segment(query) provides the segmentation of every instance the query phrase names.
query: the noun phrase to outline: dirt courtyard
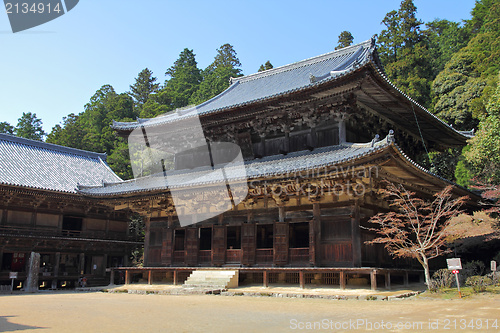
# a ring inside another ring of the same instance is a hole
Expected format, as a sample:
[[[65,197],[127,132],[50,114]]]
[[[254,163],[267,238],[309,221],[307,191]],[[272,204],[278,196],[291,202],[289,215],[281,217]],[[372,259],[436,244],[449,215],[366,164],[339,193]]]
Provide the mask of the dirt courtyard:
[[[441,332],[445,331],[466,332],[500,332],[500,296],[477,296],[471,299],[455,299],[451,300],[433,299],[420,296],[410,299],[387,301],[313,299],[264,297],[199,295],[149,295],[93,292],[89,293],[65,292],[43,292],[36,294],[5,294],[0,296],[0,332],[22,331],[27,332],[236,332],[309,332],[313,331],[328,332]]]

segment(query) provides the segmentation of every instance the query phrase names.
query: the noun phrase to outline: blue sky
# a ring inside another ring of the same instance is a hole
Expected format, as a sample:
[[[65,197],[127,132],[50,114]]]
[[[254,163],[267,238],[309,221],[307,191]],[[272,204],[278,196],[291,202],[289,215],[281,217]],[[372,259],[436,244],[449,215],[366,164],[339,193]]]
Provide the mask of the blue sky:
[[[147,66],[163,84],[165,73],[185,47],[194,49],[199,68],[204,68],[211,63],[218,47],[225,43],[233,44],[241,62],[244,75],[254,73],[262,63],[268,60],[276,67],[331,51],[337,43],[339,32],[349,30],[357,42],[361,42],[384,29],[380,23],[386,13],[399,8],[400,0],[314,0],[302,1],[286,0],[221,1],[109,0],[80,0],[79,4],[64,16],[24,32],[12,34],[6,12],[0,13],[0,36],[2,47],[0,58],[0,120],[16,125],[23,112],[34,112],[44,123],[46,133],[67,114],[82,112],[90,98],[103,84],[111,84],[118,93],[127,91],[139,72]],[[414,0],[418,10],[418,18],[426,22],[437,18],[459,21],[470,18],[470,12],[474,5],[475,0]]]

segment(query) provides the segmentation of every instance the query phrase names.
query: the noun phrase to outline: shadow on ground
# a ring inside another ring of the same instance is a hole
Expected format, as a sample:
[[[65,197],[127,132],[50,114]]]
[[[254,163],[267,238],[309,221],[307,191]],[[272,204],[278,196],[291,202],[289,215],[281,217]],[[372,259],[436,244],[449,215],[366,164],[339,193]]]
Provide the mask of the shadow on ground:
[[[19,331],[28,330],[41,329],[45,329],[45,327],[42,327],[25,325],[9,322],[9,318],[16,317],[14,316],[0,316],[0,332],[8,332]]]

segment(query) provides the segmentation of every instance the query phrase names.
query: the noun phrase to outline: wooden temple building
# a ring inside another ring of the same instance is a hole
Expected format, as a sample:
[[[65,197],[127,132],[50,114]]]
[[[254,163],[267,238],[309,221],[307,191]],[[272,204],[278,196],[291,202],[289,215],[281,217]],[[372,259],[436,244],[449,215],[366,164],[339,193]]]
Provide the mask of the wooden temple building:
[[[5,134],[0,135],[0,285],[10,285],[9,272],[17,273],[15,284],[16,288],[22,288],[28,271],[28,259],[32,252],[40,254],[39,284],[41,288],[74,287],[78,279],[85,277],[89,284],[107,283],[106,270],[112,267],[129,265],[128,261],[131,250],[140,244],[130,239],[128,232],[128,212],[118,211],[101,204],[98,200],[81,196],[76,189],[79,184],[94,185],[122,180],[106,165],[106,155],[20,138]]]
[[[376,193],[383,179],[398,183],[426,198],[448,185],[449,181],[424,169],[413,161],[427,150],[441,150],[465,145],[469,134],[457,131],[443,122],[402,92],[388,80],[378,58],[374,39],[362,43],[274,69],[233,79],[229,88],[217,96],[199,105],[169,113],[153,119],[139,119],[135,122],[115,122],[112,127],[123,137],[138,135],[136,129],[161,138],[164,124],[176,125],[186,119],[199,118],[208,145],[218,142],[229,142],[240,146],[246,177],[233,176],[230,157],[217,160],[226,165],[223,186],[243,191],[232,196],[244,195],[244,201],[234,201],[228,210],[207,219],[199,219],[200,214],[217,210],[220,180],[207,178],[197,181],[201,166],[197,164],[197,149],[175,153],[171,170],[121,182],[108,171],[104,177],[100,175],[94,182],[79,182],[78,191],[41,186],[37,188],[1,186],[12,197],[23,196],[23,207],[11,207],[10,201],[4,201],[2,227],[9,225],[9,216],[16,216],[13,209],[26,210],[24,226],[51,228],[57,233],[62,233],[70,218],[81,218],[80,237],[91,231],[89,225],[103,226],[98,237],[84,236],[95,240],[83,242],[61,235],[76,260],[77,271],[85,269],[87,262],[94,260],[87,244],[96,244],[92,249],[103,261],[119,257],[121,253],[114,253],[107,242],[106,251],[98,249],[101,240],[108,240],[128,211],[140,213],[145,218],[144,268],[123,268],[128,283],[137,277],[146,278],[149,282],[164,281],[183,282],[193,271],[204,267],[210,269],[238,269],[241,283],[320,283],[344,286],[350,284],[371,283],[372,288],[399,280],[405,283],[419,278],[419,267],[408,261],[396,261],[387,254],[383,247],[364,243],[375,237],[368,224],[369,218],[379,212],[388,211],[389,207]],[[174,205],[172,190],[162,179],[170,174],[185,177],[185,188],[199,196]],[[24,248],[29,246],[50,247],[54,262],[61,261],[62,249],[59,242],[20,238],[14,244]],[[108,218],[101,224],[91,218],[101,210]],[[179,215],[192,217],[192,225],[180,225]],[[455,195],[472,195],[456,185]],[[4,253],[14,253],[10,243],[3,249]],[[37,197],[39,191],[50,191],[50,196]],[[101,157],[88,153],[93,163]],[[54,220],[40,216],[50,213]],[[90,166],[83,173],[91,172]]]

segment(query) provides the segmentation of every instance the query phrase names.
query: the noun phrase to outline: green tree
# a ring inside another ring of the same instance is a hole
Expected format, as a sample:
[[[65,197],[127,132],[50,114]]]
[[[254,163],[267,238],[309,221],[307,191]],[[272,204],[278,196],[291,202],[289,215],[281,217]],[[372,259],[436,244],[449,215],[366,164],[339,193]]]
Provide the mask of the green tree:
[[[386,27],[381,33],[378,39],[380,58],[384,65],[387,74],[397,87],[424,106],[430,106],[430,83],[433,78],[432,59],[428,46],[428,41],[426,35],[420,31],[420,26],[424,23],[416,18],[416,13],[417,9],[412,0],[403,0],[398,11],[392,11],[387,14],[381,23]]]
[[[13,135],[15,130],[14,127],[7,122],[0,122],[0,133],[3,133]]]
[[[130,90],[129,95],[133,98],[136,107],[140,109],[148,100],[151,94],[156,93],[159,88],[159,83],[156,83],[157,78],[153,76],[153,72],[146,68],[145,67],[138,75],[134,84],[130,86]]]
[[[465,153],[466,161],[472,166],[472,170],[475,175],[480,181],[496,185],[500,185],[500,95],[500,80],[497,86],[496,91],[491,98],[486,108],[486,115],[482,117],[477,134],[470,140],[470,149]]]
[[[473,14],[480,13],[480,17],[473,17],[466,25],[466,29],[476,33],[464,48],[460,49],[445,66],[444,70],[436,77],[432,85],[433,107],[433,112],[446,121],[452,124],[455,128],[467,130],[476,127],[481,116],[486,113],[486,105],[496,86],[497,74],[500,69],[500,0],[477,1]],[[477,28],[480,21],[482,26]]]
[[[271,64],[269,60],[264,64],[263,64],[259,67],[258,72],[260,72],[274,68],[272,64]]]
[[[174,109],[187,106],[191,97],[198,89],[202,80],[201,72],[197,65],[193,51],[186,48],[180,53],[179,57],[171,67],[166,71],[166,75],[171,78],[165,82],[165,86],[158,94],[158,100],[161,104],[165,105],[170,109]]]
[[[462,48],[466,46],[469,39],[469,35],[466,29],[461,27],[459,23],[446,20],[441,20],[437,19],[431,22],[425,24],[427,28],[425,32],[429,40],[429,49],[432,55],[433,63],[433,75],[435,76],[444,69],[446,63],[450,60],[454,53],[458,52]]]
[[[42,124],[43,124],[41,119],[37,118],[36,114],[31,112],[25,113],[23,112],[22,116],[18,120],[17,125],[15,129],[15,134],[20,137],[34,140],[43,141],[43,139],[46,134],[42,128]]]
[[[233,47],[229,44],[224,44],[219,48],[213,62],[203,71],[203,80],[197,92],[191,97],[190,102],[193,104],[199,104],[219,94],[230,86],[230,78],[241,76],[241,64]]]
[[[88,148],[84,145],[85,129],[79,120],[80,116],[72,113],[65,117],[64,117],[61,125],[58,124],[54,126],[49,134],[47,135],[46,142],[79,149],[86,149]]]
[[[335,48],[335,50],[350,46],[353,42],[354,41],[354,37],[352,35],[349,31],[342,31],[339,36],[338,39],[338,44]]]

